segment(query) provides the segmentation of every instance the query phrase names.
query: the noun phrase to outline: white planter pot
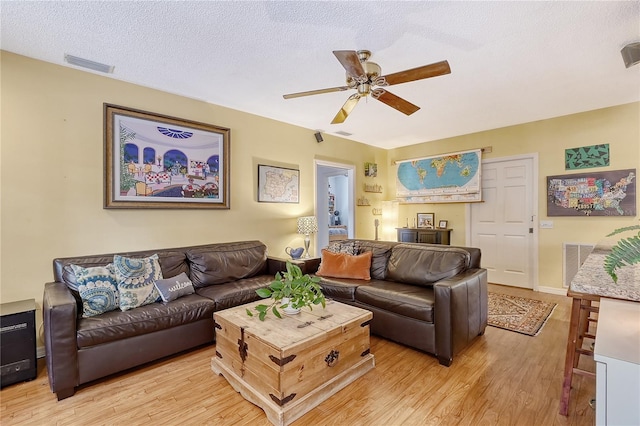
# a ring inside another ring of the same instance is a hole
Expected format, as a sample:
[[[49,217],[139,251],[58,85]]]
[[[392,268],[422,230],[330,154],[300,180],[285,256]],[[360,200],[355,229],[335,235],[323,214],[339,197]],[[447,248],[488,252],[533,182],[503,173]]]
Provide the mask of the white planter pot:
[[[283,307],[283,312],[288,315],[292,315],[299,314],[301,310],[300,308],[292,308],[289,302],[289,298],[283,298],[281,301],[282,305],[287,304],[287,305],[284,309]]]

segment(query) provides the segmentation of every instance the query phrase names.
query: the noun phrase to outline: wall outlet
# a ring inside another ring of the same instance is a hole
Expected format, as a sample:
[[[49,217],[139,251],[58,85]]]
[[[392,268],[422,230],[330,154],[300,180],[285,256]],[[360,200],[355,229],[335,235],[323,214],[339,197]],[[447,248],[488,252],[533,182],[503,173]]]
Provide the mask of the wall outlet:
[[[549,220],[542,220],[544,221],[540,221],[540,229],[553,229],[553,221]]]

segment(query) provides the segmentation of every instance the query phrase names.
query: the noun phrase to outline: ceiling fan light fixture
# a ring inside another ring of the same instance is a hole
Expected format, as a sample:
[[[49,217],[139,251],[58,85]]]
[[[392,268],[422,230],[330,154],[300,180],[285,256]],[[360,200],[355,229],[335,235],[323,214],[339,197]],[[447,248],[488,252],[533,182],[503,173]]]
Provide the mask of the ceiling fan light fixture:
[[[64,59],[67,63],[81,67],[104,73],[113,73],[115,67],[113,65],[109,65],[93,61],[75,56],[69,54],[65,54]]]
[[[367,96],[371,91],[371,85],[367,83],[362,83],[357,86],[357,88],[358,94],[364,97],[365,96]]]
[[[447,60],[382,76],[379,64],[367,61],[372,53],[367,50],[354,51],[350,50],[333,50],[334,55],[346,71],[346,86],[288,94],[282,96],[286,99],[357,88],[357,93],[350,96],[332,120],[330,124],[339,124],[343,123],[361,98],[367,100],[369,95],[374,99],[408,116],[418,111],[420,107],[378,86],[390,86],[443,75],[452,73]]]

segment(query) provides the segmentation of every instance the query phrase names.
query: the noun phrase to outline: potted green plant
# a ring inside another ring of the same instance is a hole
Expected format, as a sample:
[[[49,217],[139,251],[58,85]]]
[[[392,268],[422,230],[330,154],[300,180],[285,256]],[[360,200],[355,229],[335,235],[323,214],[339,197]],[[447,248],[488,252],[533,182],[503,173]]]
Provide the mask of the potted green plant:
[[[626,227],[618,228],[606,236],[608,237],[613,236],[621,233],[635,230],[639,230],[637,234],[628,238],[623,238],[619,240],[615,246],[613,246],[611,252],[605,257],[604,266],[605,271],[612,277],[613,281],[617,283],[618,277],[615,270],[625,265],[632,265],[640,262],[640,224]]]
[[[298,313],[302,307],[308,307],[313,310],[313,305],[322,305],[323,309],[326,305],[326,301],[319,284],[320,278],[311,276],[307,274],[303,274],[301,268],[288,261],[286,263],[286,272],[277,272],[274,281],[267,287],[256,290],[256,293],[263,298],[272,298],[271,304],[260,304],[255,307],[255,310],[258,314],[259,319],[263,321],[270,310],[277,318],[283,318],[278,308],[289,314]],[[250,309],[246,309],[247,315],[252,316],[255,315]]]

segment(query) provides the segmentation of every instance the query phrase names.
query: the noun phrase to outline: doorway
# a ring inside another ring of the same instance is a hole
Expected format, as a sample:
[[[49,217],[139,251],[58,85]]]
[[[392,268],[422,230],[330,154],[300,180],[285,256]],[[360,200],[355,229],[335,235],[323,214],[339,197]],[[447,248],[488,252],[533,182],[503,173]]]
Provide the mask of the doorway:
[[[538,235],[536,226],[538,190],[537,185],[537,154],[528,154],[522,156],[491,159],[482,161],[482,202],[469,204],[467,208],[467,241],[469,246],[481,248],[482,266],[488,270],[488,282],[537,290],[537,276],[538,266],[537,241]]]
[[[316,182],[316,216],[318,224],[318,232],[315,239],[315,252],[318,257],[322,248],[328,246],[330,239],[349,238],[354,238],[355,232],[354,184],[355,172],[355,166],[346,164],[315,160]]]

